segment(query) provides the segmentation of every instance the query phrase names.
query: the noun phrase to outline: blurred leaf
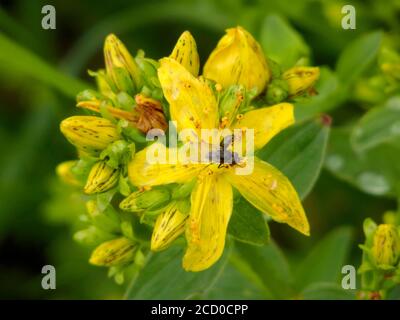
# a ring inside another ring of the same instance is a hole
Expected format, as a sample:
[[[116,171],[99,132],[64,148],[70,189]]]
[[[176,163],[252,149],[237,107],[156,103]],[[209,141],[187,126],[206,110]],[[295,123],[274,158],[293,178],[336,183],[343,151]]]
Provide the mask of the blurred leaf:
[[[209,293],[215,285],[217,281],[224,271],[230,251],[229,248],[225,248],[225,252],[218,262],[207,270],[200,272],[186,272],[182,267],[183,250],[179,247],[171,247],[168,249],[158,253],[153,253],[145,267],[141,272],[131,287],[127,289],[126,296],[129,299],[169,299],[173,300],[178,299],[186,299],[207,298]]]
[[[250,270],[256,274],[270,295],[274,298],[283,299],[292,297],[294,295],[293,280],[289,265],[285,257],[276,244],[271,241],[268,245],[260,247],[237,242],[235,248],[239,255]]]
[[[294,185],[294,186],[302,199],[309,193],[317,179],[321,169],[325,154],[326,146],[330,130],[329,123],[330,119],[324,116],[318,118],[299,123],[290,127],[275,137],[262,149],[256,154],[262,159],[273,165],[284,173]]]
[[[336,282],[340,276],[342,267],[345,263],[352,241],[352,233],[350,228],[346,227],[341,227],[331,232],[316,244],[315,246],[308,255],[301,263],[296,270],[296,285],[300,288],[304,288],[309,285],[316,282]]]
[[[320,67],[320,77],[315,87],[318,95],[300,100],[295,102],[295,117],[297,121],[299,121],[313,117],[320,114],[334,109],[339,106],[342,101],[343,97],[343,91],[342,91],[336,75],[329,68],[325,67]]]
[[[247,243],[257,245],[264,245],[268,243],[270,235],[269,229],[267,224],[262,213],[260,212],[247,202],[243,197],[239,197],[235,202],[233,212],[231,218],[229,222],[228,230],[229,234],[233,236],[237,240]]]
[[[376,107],[371,109],[358,121],[351,134],[351,141],[357,151],[367,150],[384,142],[394,141],[400,137],[400,96],[397,96],[390,98],[384,106]]]
[[[375,32],[364,35],[354,41],[344,49],[337,62],[336,71],[341,83],[348,85],[352,83],[356,79],[364,72],[376,57],[382,40],[382,33],[376,30]]]
[[[313,283],[304,289],[301,294],[303,300],[355,300],[355,295],[354,291],[350,290],[345,290],[339,285],[335,283],[323,282],[316,282],[318,283]]]
[[[6,37],[4,34],[0,33],[0,68],[7,68],[7,70],[14,73],[18,73],[25,77],[28,76],[40,81],[58,90],[62,93],[70,97],[74,98],[77,93],[90,86],[79,80],[75,79],[63,74],[34,54],[19,45],[12,40]]]
[[[298,60],[302,58],[308,58],[309,54],[309,49],[302,37],[296,30],[291,27],[289,23],[280,16],[272,13],[265,18],[262,24],[260,38],[260,43],[265,53],[268,57],[282,65],[282,68],[285,70],[295,65]]]
[[[350,135],[352,128],[341,128],[332,130],[330,142],[327,155],[325,162],[325,167],[337,177],[346,181],[363,191],[372,195],[396,197],[400,176],[400,161],[390,161],[390,159],[396,159],[400,158],[400,145],[390,144],[382,144],[361,153],[356,153],[352,148],[350,142]]]
[[[265,294],[263,291],[263,289],[258,287],[251,282],[231,264],[228,264],[224,270],[221,276],[217,281],[212,290],[210,290],[208,296],[207,294],[207,299],[239,300],[246,299],[246,300],[265,299]]]

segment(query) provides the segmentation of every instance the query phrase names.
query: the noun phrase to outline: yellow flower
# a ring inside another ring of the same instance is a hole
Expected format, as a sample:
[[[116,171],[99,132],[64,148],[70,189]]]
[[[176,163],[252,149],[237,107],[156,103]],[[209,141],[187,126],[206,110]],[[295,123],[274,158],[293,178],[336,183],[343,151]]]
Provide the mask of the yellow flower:
[[[199,65],[200,65],[198,52],[195,40],[189,31],[184,31],[178,40],[170,56],[172,58],[178,62],[186,68],[192,75],[197,76],[199,72]]]
[[[203,75],[207,78],[215,81],[225,88],[233,84],[242,84],[248,90],[255,88],[257,94],[264,90],[270,78],[270,72],[264,55],[260,46],[252,36],[252,35],[240,26],[239,27],[227,29],[226,34],[220,40],[217,46],[209,57],[204,67]]]
[[[254,158],[254,171],[248,175],[237,175],[235,169],[242,164],[223,165],[200,163],[187,164],[176,162],[159,163],[149,163],[146,156],[150,146],[137,153],[128,166],[128,172],[131,183],[139,187],[154,186],[175,183],[187,183],[196,179],[191,195],[191,209],[185,228],[187,247],[182,266],[189,271],[200,271],[208,268],[220,258],[224,248],[228,223],[232,212],[233,200],[232,186],[238,190],[247,201],[274,220],[288,224],[305,235],[309,235],[309,225],[300,201],[294,188],[286,177],[274,167],[260,159]],[[196,78],[181,65],[171,58],[165,58],[160,61],[159,78],[165,97],[169,103],[171,118],[176,121],[178,130],[191,129],[199,135],[201,129],[218,129],[220,124],[218,106],[215,96],[205,82]],[[245,130],[249,128],[254,129],[254,144],[256,149],[261,148],[278,133],[294,122],[293,105],[286,103],[253,110],[242,115],[232,124],[231,129],[238,128]],[[159,234],[162,223],[157,223],[153,234]]]
[[[77,163],[79,161],[75,160],[69,160],[71,161],[66,161],[61,163],[57,166],[56,171],[57,175],[62,179],[62,181],[70,185],[75,186],[81,186],[81,182],[75,177],[71,170]]]

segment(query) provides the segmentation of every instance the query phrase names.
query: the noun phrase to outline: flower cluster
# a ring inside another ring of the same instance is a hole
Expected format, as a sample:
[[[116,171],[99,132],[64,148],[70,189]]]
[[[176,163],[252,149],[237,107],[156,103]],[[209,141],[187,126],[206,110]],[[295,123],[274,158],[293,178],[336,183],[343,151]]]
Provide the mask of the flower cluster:
[[[277,64],[266,58],[256,40],[242,27],[228,29],[204,65],[203,73],[199,77],[200,63],[195,40],[187,30],[181,35],[170,55],[157,61],[146,57],[141,50],[134,58],[115,35],[110,35],[105,39],[104,53],[106,69],[89,73],[96,78],[98,90],[85,90],[77,95],[77,106],[85,111],[86,115],[69,117],[61,122],[60,129],[69,142],[76,147],[79,159],[60,164],[57,171],[64,181],[82,189],[87,199],[87,228],[75,234],[75,239],[96,246],[89,261],[95,265],[110,267],[110,276],[121,282],[126,274],[137,272],[144,265],[147,252],[164,250],[174,242],[186,242],[186,252],[182,262],[186,271],[201,271],[213,265],[223,253],[228,225],[235,197],[241,196],[256,208],[278,222],[285,223],[304,234],[309,236],[309,225],[298,195],[289,180],[274,167],[256,157],[236,159],[233,149],[219,158],[217,162],[184,164],[179,162],[149,163],[146,156],[151,148],[160,143],[145,138],[154,129],[169,131],[168,120],[174,121],[178,133],[188,128],[199,138],[201,129],[211,129],[221,133],[225,129],[254,130],[254,146],[256,150],[263,148],[274,136],[295,122],[291,100],[314,93],[313,86],[319,75],[319,68],[294,65],[290,70],[281,70]],[[248,160],[254,163],[254,171],[247,175],[237,175],[235,169],[244,165]],[[185,146],[158,146],[167,150]],[[226,156],[233,156],[235,160],[227,164]],[[229,139],[221,134],[220,141]]]

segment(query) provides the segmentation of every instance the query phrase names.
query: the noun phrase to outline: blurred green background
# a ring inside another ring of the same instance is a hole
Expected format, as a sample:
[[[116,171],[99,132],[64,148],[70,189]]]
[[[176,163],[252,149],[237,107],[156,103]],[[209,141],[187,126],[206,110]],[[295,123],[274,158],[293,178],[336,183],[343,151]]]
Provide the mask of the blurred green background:
[[[71,195],[55,176],[55,168],[58,163],[75,157],[74,150],[60,134],[58,126],[61,119],[76,113],[74,94],[81,89],[94,84],[87,74],[87,69],[96,69],[103,66],[102,46],[104,37],[112,31],[124,42],[132,53],[141,48],[151,57],[156,59],[169,54],[179,35],[185,30],[190,30],[196,39],[200,55],[203,63],[227,27],[243,25],[259,39],[261,27],[266,16],[273,13],[281,15],[301,34],[311,50],[312,64],[329,66],[333,69],[342,50],[365,32],[382,29],[394,44],[399,44],[400,18],[400,1],[350,1],[357,11],[357,30],[345,30],[341,28],[341,7],[349,1],[230,0],[156,1],[117,0],[100,2],[94,0],[72,1],[0,0],[0,17],[0,270],[0,298],[32,299],[89,298],[109,299],[122,297],[124,289],[106,277],[106,270],[88,265],[89,251],[72,241],[72,235],[79,225],[79,216],[84,208],[78,195]],[[383,212],[396,206],[395,200],[367,195],[323,170],[314,189],[304,202],[313,231],[311,238],[305,239],[284,226],[270,223],[272,236],[294,261],[303,255],[328,232],[338,226],[351,226],[354,237],[348,263],[358,266],[360,262],[360,251],[356,246],[363,241],[362,222],[367,215],[379,221]],[[362,105],[350,102],[344,102],[328,113],[333,117],[333,127],[345,124],[365,113]],[[42,290],[41,285],[41,267],[46,264],[55,265],[57,272],[57,290]],[[56,30],[42,30],[42,6],[52,4],[56,9]]]

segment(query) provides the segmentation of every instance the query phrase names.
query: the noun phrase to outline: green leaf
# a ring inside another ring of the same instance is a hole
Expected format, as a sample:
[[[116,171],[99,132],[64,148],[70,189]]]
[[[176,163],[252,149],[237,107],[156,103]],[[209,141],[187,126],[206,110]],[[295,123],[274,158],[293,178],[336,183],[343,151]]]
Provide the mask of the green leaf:
[[[181,266],[183,255],[183,248],[175,246],[159,253],[153,253],[148,262],[126,293],[127,299],[163,299],[186,299],[207,298],[212,289],[221,275],[224,271],[230,251],[229,248],[225,248],[225,252],[218,262],[208,269],[201,272],[186,272]]]
[[[249,204],[244,198],[240,197],[235,201],[234,206],[233,212],[231,218],[229,222],[228,230],[229,234],[233,236],[237,240],[247,243],[257,245],[264,245],[268,243],[270,235],[269,229],[267,224],[262,213]]]
[[[235,244],[235,248],[242,261],[248,269],[258,277],[272,298],[285,299],[292,297],[294,294],[293,283],[294,283],[288,262],[283,254],[275,243],[271,241],[270,244],[262,247],[250,245],[238,242]]]
[[[382,32],[376,31],[371,33],[364,35],[353,42],[345,48],[337,62],[336,70],[341,83],[349,85],[361,75],[370,65],[376,57],[382,40]]]
[[[326,146],[330,129],[330,120],[326,115],[318,118],[299,123],[285,130],[277,136],[272,139],[266,146],[257,153],[260,158],[273,165],[284,173],[294,185],[294,186],[302,199],[309,193],[316,181],[321,169],[325,154]]]
[[[320,77],[316,84],[315,88],[318,94],[315,96],[309,97],[295,102],[295,117],[297,121],[300,121],[314,117],[325,112],[327,112],[336,108],[339,106],[343,98],[343,91],[342,91],[337,77],[333,71],[326,67],[320,67]]]
[[[389,159],[400,159],[400,145],[392,144],[382,144],[361,153],[356,153],[352,148],[350,141],[350,135],[352,128],[348,128],[340,128],[332,130],[330,142],[325,163],[325,167],[332,173],[339,178],[348,182],[364,192],[378,196],[385,196],[396,197],[400,176],[400,161],[389,161]]]
[[[309,285],[316,282],[336,282],[341,274],[341,270],[346,260],[352,241],[352,232],[350,228],[346,227],[341,227],[331,232],[316,244],[315,246],[304,260],[298,267],[295,273],[296,277],[296,285],[300,288],[304,288]]]
[[[62,73],[31,52],[20,46],[4,35],[5,34],[0,33],[0,66],[6,67],[9,71],[33,78],[42,82],[58,90],[62,93],[74,99],[77,93],[90,86],[79,80],[70,77]]]
[[[371,109],[359,120],[351,134],[351,142],[357,151],[361,151],[369,149],[382,143],[394,141],[400,137],[400,96],[395,96],[388,100],[384,106],[376,107]]]
[[[263,289],[248,281],[248,279],[231,264],[228,264],[224,270],[221,276],[216,283],[212,290],[210,290],[207,296],[207,299],[240,300],[245,299],[247,300],[264,299],[266,298],[265,293]]]
[[[290,26],[291,25],[279,15],[271,14],[264,19],[261,29],[260,39],[260,43],[266,55],[273,60],[281,65],[284,70],[285,70],[295,65],[298,60],[302,58],[308,58],[309,54],[309,49],[302,37],[297,31]]]
[[[352,290],[345,290],[339,285],[335,283],[323,282],[316,282],[318,283],[313,283],[307,287],[302,291],[301,295],[304,300],[355,300],[355,292]]]

